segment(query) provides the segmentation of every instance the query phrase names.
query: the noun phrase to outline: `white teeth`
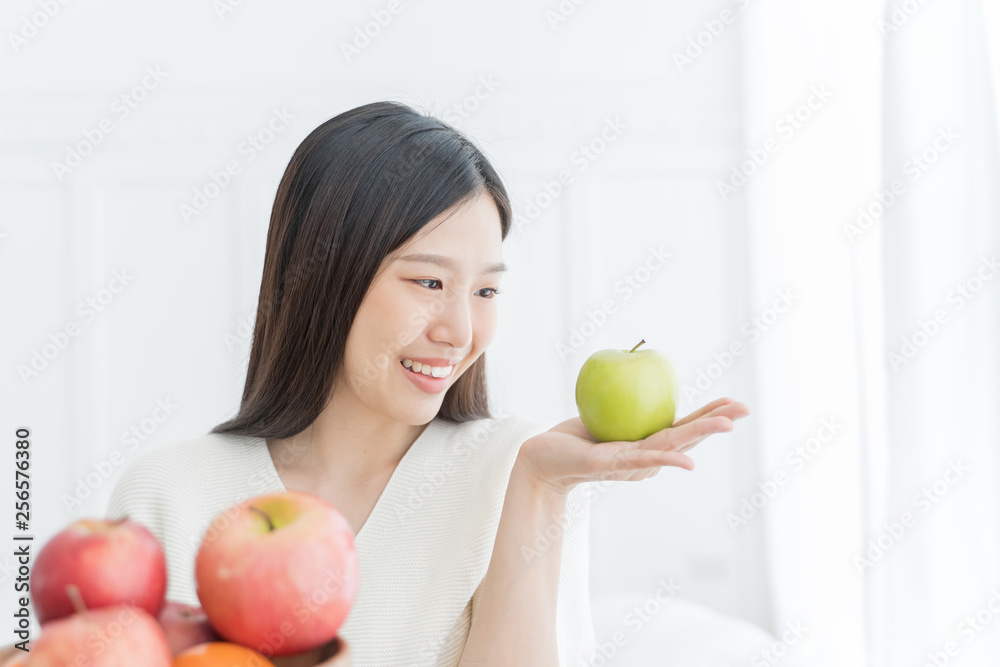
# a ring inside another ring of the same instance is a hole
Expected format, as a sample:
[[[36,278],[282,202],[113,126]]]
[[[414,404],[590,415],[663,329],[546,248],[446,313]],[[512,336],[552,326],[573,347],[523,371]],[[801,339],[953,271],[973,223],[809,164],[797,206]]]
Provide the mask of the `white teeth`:
[[[402,359],[402,365],[414,372],[418,372],[431,377],[442,378],[449,376],[454,368],[453,366],[439,367],[426,365],[419,362],[408,359]]]

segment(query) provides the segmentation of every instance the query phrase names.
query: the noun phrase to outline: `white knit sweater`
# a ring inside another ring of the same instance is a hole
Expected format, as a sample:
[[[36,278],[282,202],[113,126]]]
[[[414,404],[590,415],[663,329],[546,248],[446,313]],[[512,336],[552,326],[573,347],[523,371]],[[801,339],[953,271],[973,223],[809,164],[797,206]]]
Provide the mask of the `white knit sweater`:
[[[355,540],[359,561],[361,587],[339,634],[351,645],[353,667],[385,667],[404,666],[453,667],[459,663],[492,553],[509,478],[517,452],[524,440],[549,428],[542,423],[515,415],[455,424],[437,418],[431,421],[401,460]],[[263,438],[208,434],[146,452],[127,467],[115,485],[106,514],[109,519],[127,516],[147,526],[162,542],[168,560],[168,599],[198,605],[194,577],[194,561],[200,541],[212,520],[229,506],[253,496],[285,490]],[[589,491],[583,483],[570,492],[564,525],[554,521],[550,531],[562,530],[563,542],[556,624],[561,667],[582,667],[591,659],[595,643],[589,599]],[[547,537],[539,535],[538,548],[545,549]]]

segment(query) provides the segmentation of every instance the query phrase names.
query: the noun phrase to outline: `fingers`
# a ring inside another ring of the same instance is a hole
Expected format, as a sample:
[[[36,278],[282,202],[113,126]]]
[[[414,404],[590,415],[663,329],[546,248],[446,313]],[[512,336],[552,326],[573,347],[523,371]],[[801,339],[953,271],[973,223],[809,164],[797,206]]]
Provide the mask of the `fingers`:
[[[621,443],[612,456],[611,473],[604,469],[603,479],[640,480],[655,476],[663,466],[673,466],[693,471],[695,467],[694,461],[684,453],[714,433],[731,432],[734,428],[734,420],[749,416],[750,410],[744,403],[725,397],[710,403],[669,427],[641,440]]]
[[[709,416],[718,415],[724,415],[734,420],[744,418],[750,414],[750,408],[745,404],[738,401],[733,401],[716,408],[708,413]]]
[[[711,420],[716,425],[712,426],[708,426],[690,434],[683,434],[683,437],[675,437],[671,444],[666,445],[671,449],[681,453],[686,452],[699,444],[709,436],[715,433],[732,431],[734,427],[734,421],[726,416],[718,415],[720,416],[707,417],[701,418],[700,422]],[[678,436],[678,434],[672,434],[668,433],[668,442],[671,435]]]
[[[675,420],[673,426],[676,427],[690,422],[708,413],[717,408],[733,402],[733,399],[725,397],[717,399],[693,412],[679,420]]]
[[[616,472],[626,472],[640,469],[667,466],[674,466],[683,468],[690,471],[694,469],[694,461],[688,456],[680,452],[655,449],[621,449],[614,456],[612,463],[612,470]]]
[[[749,407],[743,403],[727,397],[723,397],[712,402],[693,412],[682,419],[675,421],[672,427],[677,427],[691,422],[703,416],[720,415],[726,416],[732,419],[744,418],[750,414]]]
[[[680,427],[672,427],[659,432],[660,437],[656,444],[657,448],[663,443],[667,449],[676,450],[688,444],[699,442],[713,433],[728,432],[732,431],[734,427],[734,420],[722,415],[717,416],[704,416]]]
[[[734,420],[742,418],[749,414],[749,408],[743,403],[726,399],[719,399],[723,401],[730,401],[710,410],[693,420],[661,430],[645,439],[640,446],[651,446],[661,449],[683,452],[689,450],[713,433],[733,431],[734,425]]]

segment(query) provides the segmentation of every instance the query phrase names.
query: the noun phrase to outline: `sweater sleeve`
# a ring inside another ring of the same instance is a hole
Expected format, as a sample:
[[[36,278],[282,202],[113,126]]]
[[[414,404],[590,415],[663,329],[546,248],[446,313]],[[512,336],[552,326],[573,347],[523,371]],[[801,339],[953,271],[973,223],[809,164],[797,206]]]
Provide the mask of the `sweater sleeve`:
[[[114,485],[105,514],[107,519],[129,518],[143,525],[156,535],[158,539],[163,540],[163,526],[155,507],[158,494],[155,482],[157,478],[155,471],[149,471],[146,457],[141,457],[123,471]]]

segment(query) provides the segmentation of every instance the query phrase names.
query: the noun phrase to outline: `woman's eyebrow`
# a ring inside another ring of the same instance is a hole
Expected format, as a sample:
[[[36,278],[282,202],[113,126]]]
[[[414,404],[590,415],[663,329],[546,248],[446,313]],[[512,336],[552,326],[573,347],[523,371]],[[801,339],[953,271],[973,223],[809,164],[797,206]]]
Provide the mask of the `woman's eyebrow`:
[[[400,261],[408,261],[434,264],[448,269],[454,271],[456,270],[454,262],[449,258],[439,255],[422,253],[411,254],[396,258]],[[482,272],[483,275],[489,274],[507,272],[508,266],[502,262],[485,266]]]

